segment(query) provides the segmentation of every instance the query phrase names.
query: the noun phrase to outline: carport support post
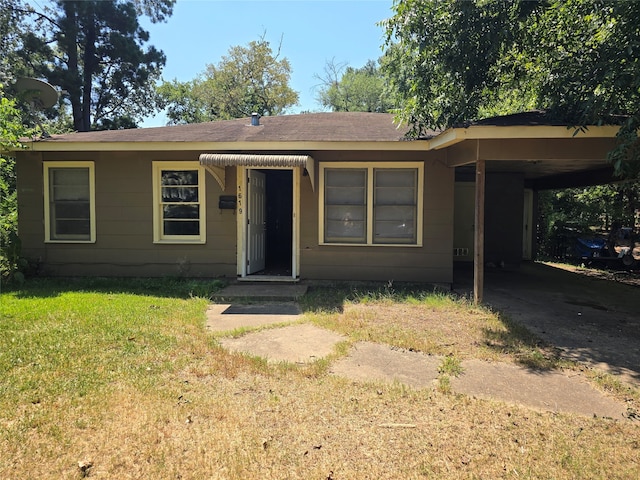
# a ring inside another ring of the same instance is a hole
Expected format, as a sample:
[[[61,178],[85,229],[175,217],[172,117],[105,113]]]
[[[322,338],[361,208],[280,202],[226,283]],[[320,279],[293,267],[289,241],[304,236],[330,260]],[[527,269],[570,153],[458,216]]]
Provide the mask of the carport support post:
[[[479,305],[482,301],[483,297],[484,277],[484,224],[485,202],[485,161],[477,158],[476,163],[475,196],[475,217],[474,240],[474,304]],[[479,142],[477,155],[479,156]]]

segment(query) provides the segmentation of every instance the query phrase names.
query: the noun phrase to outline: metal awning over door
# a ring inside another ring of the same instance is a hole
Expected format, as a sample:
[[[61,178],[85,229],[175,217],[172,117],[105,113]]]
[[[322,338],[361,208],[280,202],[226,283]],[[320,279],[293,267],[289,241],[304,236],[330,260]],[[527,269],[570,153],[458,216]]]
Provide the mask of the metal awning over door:
[[[290,168],[301,167],[305,168],[308,173],[312,188],[315,190],[315,176],[314,159],[308,155],[285,155],[263,154],[236,154],[208,153],[199,155],[199,160],[200,164],[208,168],[220,184],[223,190],[225,181],[224,176],[224,167],[229,166],[241,166],[253,168]]]

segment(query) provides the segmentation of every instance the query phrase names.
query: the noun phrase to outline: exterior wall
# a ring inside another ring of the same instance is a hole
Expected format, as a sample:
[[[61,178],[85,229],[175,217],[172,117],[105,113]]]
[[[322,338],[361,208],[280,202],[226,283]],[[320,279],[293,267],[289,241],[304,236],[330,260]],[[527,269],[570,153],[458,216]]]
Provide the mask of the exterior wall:
[[[517,266],[525,259],[524,246],[525,234],[530,239],[535,238],[534,220],[526,229],[524,224],[525,194],[523,175],[516,173],[503,173],[487,172],[485,187],[485,211],[484,256],[486,264],[513,266]],[[471,248],[469,256],[454,257],[454,261],[464,261],[473,262],[473,243],[474,235],[473,228],[475,204],[475,182],[466,180],[456,181],[455,229],[454,239],[466,239],[468,244],[471,236]],[[454,248],[460,246],[455,242]]]
[[[522,174],[512,173],[487,173],[486,177],[485,208],[485,261],[489,263],[511,265],[519,265],[523,258],[523,242],[524,179]]]
[[[473,262],[474,258],[475,224],[475,182],[464,182],[456,181],[454,189],[455,194],[454,205],[454,261],[461,262]]]
[[[197,152],[133,152],[33,153],[24,152],[18,158],[18,192],[20,230],[24,256],[41,264],[41,274],[52,276],[151,276],[236,277],[237,214],[234,210],[218,210],[219,195],[236,195],[236,168],[226,167],[226,189],[222,191],[212,175],[206,174],[206,214],[207,236],[205,244],[153,244],[153,204],[152,161],[193,161],[198,159]],[[301,279],[408,281],[452,284],[454,170],[445,166],[441,152],[308,152],[316,161],[316,191],[305,177],[301,178],[300,241],[300,275]],[[360,162],[424,162],[423,246],[419,247],[375,246],[344,246],[318,245],[319,220],[317,168],[320,162],[335,162],[339,161]],[[90,160],[95,162],[97,241],[89,244],[44,243],[43,161],[66,161]]]
[[[233,169],[228,169],[226,191],[222,192],[219,185],[209,173],[205,174],[207,242],[202,244],[153,244],[153,205],[152,160],[198,160],[194,153],[155,153],[151,154],[94,152],[90,153],[22,154],[18,159],[18,173],[19,233],[23,243],[23,253],[29,260],[40,262],[42,274],[53,276],[162,276],[166,275],[203,277],[236,276],[236,218],[234,210],[218,210],[218,199],[221,194],[234,194],[235,180]],[[96,215],[96,243],[44,243],[43,160],[55,161],[91,160],[95,162]]]
[[[319,214],[318,202],[319,191],[312,191],[309,182],[301,182],[301,240],[300,249],[302,278],[337,280],[361,280],[426,282],[448,284],[452,283],[453,201],[454,170],[444,166],[439,153],[402,153],[376,152],[346,152],[330,154],[324,151],[312,154],[317,163],[343,161],[356,162],[425,161],[424,176],[423,244],[419,247],[375,246],[335,246],[318,244]]]
[[[43,167],[40,154],[29,152],[19,152],[17,156],[16,166],[17,176],[18,214],[19,223],[18,228],[18,233],[22,243],[22,255],[31,261],[41,261],[45,255],[44,234],[44,202]]]
[[[520,264],[523,259],[523,236],[524,226],[523,222],[524,204],[524,179],[521,174],[513,173],[507,173],[487,172],[485,187],[485,245],[484,255],[486,264],[516,266]],[[455,206],[456,210],[455,217],[460,220],[456,225],[456,229],[467,229],[471,226],[471,238],[473,242],[473,229],[475,202],[474,192],[475,182],[460,181],[455,183],[457,192],[469,190],[466,201],[458,202]],[[471,243],[471,256],[453,258],[459,261],[473,261],[473,243]],[[454,238],[467,238],[466,233],[457,230],[454,234]]]

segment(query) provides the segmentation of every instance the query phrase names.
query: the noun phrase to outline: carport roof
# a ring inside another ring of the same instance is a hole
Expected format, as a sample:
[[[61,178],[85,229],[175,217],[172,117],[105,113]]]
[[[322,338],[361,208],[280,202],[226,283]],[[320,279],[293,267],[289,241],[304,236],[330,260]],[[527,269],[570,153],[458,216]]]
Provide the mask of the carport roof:
[[[559,188],[607,183],[618,180],[613,177],[613,169],[606,156],[615,146],[619,125],[608,125],[579,127],[562,124],[542,111],[534,111],[486,119],[444,131],[429,140],[430,147],[437,150],[447,150],[447,166],[456,167],[459,175],[473,175],[475,162],[485,160],[487,172],[516,173],[522,174],[528,186],[536,189]]]

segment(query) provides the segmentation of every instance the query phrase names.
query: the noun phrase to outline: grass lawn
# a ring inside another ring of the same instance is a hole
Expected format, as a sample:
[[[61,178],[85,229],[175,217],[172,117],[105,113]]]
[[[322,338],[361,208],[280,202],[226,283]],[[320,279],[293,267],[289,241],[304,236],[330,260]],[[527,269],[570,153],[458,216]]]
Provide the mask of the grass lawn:
[[[327,361],[305,366],[274,364],[225,351],[204,327],[207,298],[219,283],[171,280],[32,280],[19,290],[0,293],[0,479],[72,479],[76,478],[141,479],[411,479],[416,478],[467,479],[635,479],[640,468],[640,429],[638,423],[536,412],[530,409],[448,393],[445,388],[415,390],[399,385],[357,383],[328,374]],[[447,373],[455,374],[459,359],[476,358],[522,363],[542,368],[572,368],[556,360],[554,352],[524,330],[487,311],[445,295],[392,289],[364,290],[345,287],[315,287],[301,301],[306,321],[347,335],[350,342],[366,340],[448,356]],[[618,389],[610,394],[638,397],[638,391]],[[345,355],[344,344],[333,356]],[[608,389],[616,382],[599,384]]]

